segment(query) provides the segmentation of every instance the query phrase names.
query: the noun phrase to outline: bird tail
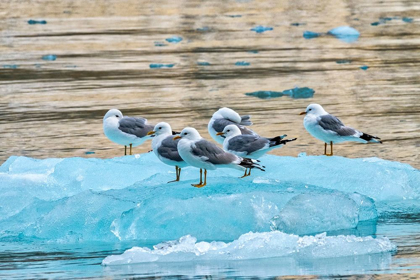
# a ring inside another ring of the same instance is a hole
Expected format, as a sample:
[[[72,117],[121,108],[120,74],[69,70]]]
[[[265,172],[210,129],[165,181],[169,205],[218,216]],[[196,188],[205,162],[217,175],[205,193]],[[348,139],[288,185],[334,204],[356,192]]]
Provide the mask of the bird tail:
[[[250,119],[252,117],[249,115],[244,115],[246,116],[241,116],[241,120],[240,124],[245,126],[249,126],[253,124]]]
[[[251,169],[256,168],[262,170],[260,171],[265,171],[265,166],[262,166],[258,163],[261,161],[248,158],[242,158],[242,160],[239,165],[245,168],[249,168]]]
[[[382,145],[382,142],[379,137],[373,136],[362,132],[362,135],[358,137],[368,142],[377,143],[381,143]]]
[[[270,141],[270,147],[272,147],[280,145],[284,145],[288,142],[291,142],[297,140],[297,138],[289,139],[283,139],[288,135],[281,135],[283,136],[278,136],[269,139]]]

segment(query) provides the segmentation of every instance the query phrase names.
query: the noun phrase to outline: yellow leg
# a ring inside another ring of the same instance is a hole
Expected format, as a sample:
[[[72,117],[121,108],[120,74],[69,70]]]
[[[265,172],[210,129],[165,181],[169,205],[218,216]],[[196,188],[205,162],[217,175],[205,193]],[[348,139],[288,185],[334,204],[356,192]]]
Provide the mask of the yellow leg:
[[[127,155],[127,146],[125,146],[125,154],[123,155]]]
[[[327,155],[327,143],[323,143],[325,144],[324,147],[324,155]]]
[[[200,183],[198,184],[192,184],[192,186],[199,188],[206,186],[206,179],[207,171],[205,168],[204,173],[204,182],[203,184],[202,177],[202,169],[200,169]]]
[[[247,171],[249,170],[245,169],[245,172],[243,176],[239,178],[243,178],[248,176],[247,173]]]
[[[328,156],[333,156],[333,143],[331,140],[330,145],[330,154],[328,154],[326,153],[327,145],[325,142],[325,155]]]
[[[130,155],[132,155],[132,144],[130,144]]]
[[[251,168],[250,168],[247,176],[250,176],[251,174]]]

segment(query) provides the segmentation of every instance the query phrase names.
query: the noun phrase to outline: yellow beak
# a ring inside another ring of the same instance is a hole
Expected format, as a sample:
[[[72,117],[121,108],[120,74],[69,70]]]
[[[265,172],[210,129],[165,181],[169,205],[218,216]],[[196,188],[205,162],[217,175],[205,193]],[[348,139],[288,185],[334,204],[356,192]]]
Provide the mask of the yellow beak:
[[[155,134],[155,131],[151,131],[147,133],[147,135],[151,135]]]
[[[224,134],[224,132],[219,132],[215,134],[219,136]]]
[[[178,135],[174,137],[173,140],[180,139],[182,137]]]
[[[308,113],[304,112],[302,112],[298,115],[306,115]]]

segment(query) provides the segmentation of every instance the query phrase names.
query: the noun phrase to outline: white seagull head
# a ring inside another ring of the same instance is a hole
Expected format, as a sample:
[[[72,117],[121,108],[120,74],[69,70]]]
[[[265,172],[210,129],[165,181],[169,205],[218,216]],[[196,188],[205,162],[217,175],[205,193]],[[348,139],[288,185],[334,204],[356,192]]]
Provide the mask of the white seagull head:
[[[306,111],[301,113],[301,115],[305,114],[308,115],[319,116],[323,115],[328,114],[323,108],[321,105],[317,104],[311,104],[307,106]]]
[[[173,140],[181,138],[184,139],[192,140],[192,141],[201,139],[202,138],[199,133],[195,128],[190,127],[186,127],[181,131],[180,135],[175,136]]]
[[[234,122],[239,124],[241,122],[241,118],[239,114],[230,108],[224,107],[222,108],[221,108],[213,114],[212,118],[222,118],[227,119]]]
[[[108,111],[105,115],[103,119],[104,120],[108,119],[109,118],[114,118],[118,119],[118,120],[123,118],[123,114],[117,109],[112,109]]]
[[[229,125],[224,128],[223,132],[217,134],[220,135],[225,135],[227,137],[233,137],[242,134],[239,128],[235,125]]]
[[[147,134],[155,134],[157,135],[168,134],[172,135],[172,131],[171,127],[168,123],[164,122],[159,122],[161,123],[156,124],[153,130]]]

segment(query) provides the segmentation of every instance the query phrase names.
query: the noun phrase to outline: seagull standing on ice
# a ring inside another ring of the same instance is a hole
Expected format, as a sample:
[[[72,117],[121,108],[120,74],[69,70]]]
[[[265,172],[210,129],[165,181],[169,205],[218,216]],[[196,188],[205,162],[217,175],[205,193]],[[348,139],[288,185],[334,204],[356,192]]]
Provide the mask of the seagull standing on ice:
[[[306,115],[303,122],[305,128],[312,136],[324,142],[325,142],[324,151],[324,155],[331,156],[333,155],[333,143],[339,143],[347,141],[354,141],[364,143],[372,142],[373,143],[382,143],[379,137],[373,136],[344,125],[338,118],[325,111],[321,105],[317,104],[311,104],[307,107],[305,112],[300,113],[300,115]],[[330,143],[331,147],[330,154],[327,154],[327,144]]]
[[[200,168],[200,184],[191,184],[195,187],[200,188],[206,186],[206,180],[207,170],[214,170],[218,168],[232,168],[241,170],[245,170],[244,177],[248,176],[246,173],[246,168],[257,168],[263,171],[265,170],[255,160],[240,157],[225,151],[214,144],[202,138],[197,130],[191,127],[187,127],[182,130],[181,134],[172,138],[175,140],[180,138],[181,139],[178,144],[178,152],[182,159],[190,165],[195,167]],[[204,169],[204,183],[202,179],[202,169]]]
[[[143,118],[123,117],[122,112],[116,109],[110,109],[105,115],[103,119],[103,124],[104,134],[112,141],[118,144],[125,146],[125,155],[127,155],[127,146],[130,146],[130,156],[132,153],[132,147],[138,146],[140,145],[150,138],[147,134],[148,132],[153,130],[153,125],[147,124],[147,119]]]
[[[223,145],[224,137],[216,134],[219,132],[222,132],[224,128],[228,125],[232,124],[238,126],[243,134],[257,135],[255,132],[245,127],[252,125],[249,115],[241,116],[233,110],[229,108],[224,107],[215,112],[212,117],[208,124],[208,129],[209,133],[214,140],[219,143]]]
[[[283,146],[288,142],[294,141],[298,138],[288,139],[282,139],[288,135],[277,136],[272,138],[268,138],[262,137],[258,135],[242,135],[240,129],[235,125],[229,125],[224,128],[223,132],[218,132],[217,135],[221,135],[226,137],[223,143],[223,149],[226,151],[234,154],[241,157],[245,157],[253,159],[258,159],[269,151]],[[251,173],[251,169],[249,169],[248,177]]]
[[[168,165],[175,166],[176,170],[176,180],[171,181],[167,183],[175,182],[180,180],[181,168],[189,165],[180,157],[177,147],[180,140],[173,140],[173,133],[171,127],[167,122],[161,122],[156,125],[152,131],[148,132],[148,135],[155,135],[152,141],[152,147],[154,152],[159,159],[164,163]]]

